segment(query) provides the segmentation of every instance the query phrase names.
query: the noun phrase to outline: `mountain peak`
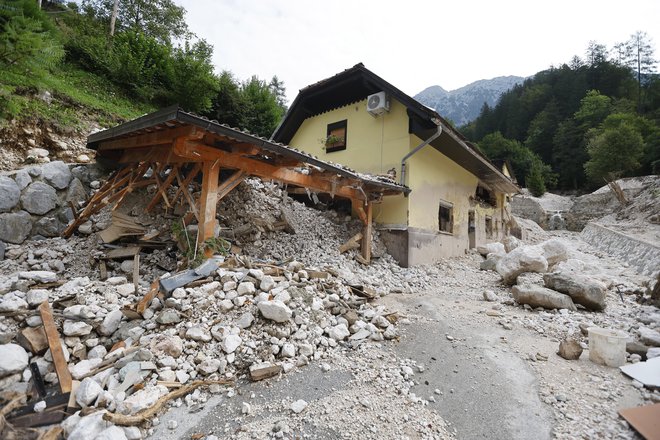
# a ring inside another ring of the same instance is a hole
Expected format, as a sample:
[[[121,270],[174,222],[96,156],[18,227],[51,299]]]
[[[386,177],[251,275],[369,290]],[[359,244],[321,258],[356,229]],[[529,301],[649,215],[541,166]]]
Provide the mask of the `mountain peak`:
[[[430,86],[413,97],[423,104],[435,109],[440,115],[449,119],[459,126],[467,124],[477,117],[484,103],[492,107],[496,104],[502,94],[514,86],[523,82],[525,78],[517,76],[502,76],[489,79],[479,80],[457,89],[448,91],[438,85]]]

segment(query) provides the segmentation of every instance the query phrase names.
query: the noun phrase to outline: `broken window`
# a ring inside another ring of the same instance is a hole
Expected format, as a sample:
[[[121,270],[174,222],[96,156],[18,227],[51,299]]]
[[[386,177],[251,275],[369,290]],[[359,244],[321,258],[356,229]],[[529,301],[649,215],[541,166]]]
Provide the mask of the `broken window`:
[[[334,123],[328,124],[327,129],[327,135],[325,139],[325,149],[327,153],[336,151],[345,150],[347,143],[347,120],[343,120]]]
[[[484,186],[478,184],[475,195],[476,200],[482,203],[495,207],[497,206],[497,198],[495,193]]]
[[[453,205],[447,202],[441,201],[439,205],[439,230],[443,232],[452,233],[453,231]]]
[[[492,217],[486,215],[485,220],[485,227],[486,237],[488,238],[492,238],[493,236],[493,222]]]

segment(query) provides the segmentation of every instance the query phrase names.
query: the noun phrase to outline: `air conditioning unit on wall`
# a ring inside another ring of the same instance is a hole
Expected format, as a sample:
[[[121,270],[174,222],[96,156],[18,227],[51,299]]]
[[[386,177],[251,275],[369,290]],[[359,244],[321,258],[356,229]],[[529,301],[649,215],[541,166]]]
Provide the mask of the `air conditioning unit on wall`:
[[[390,107],[389,97],[387,96],[385,92],[379,92],[368,96],[367,105],[367,110],[371,115],[375,117],[389,111]]]

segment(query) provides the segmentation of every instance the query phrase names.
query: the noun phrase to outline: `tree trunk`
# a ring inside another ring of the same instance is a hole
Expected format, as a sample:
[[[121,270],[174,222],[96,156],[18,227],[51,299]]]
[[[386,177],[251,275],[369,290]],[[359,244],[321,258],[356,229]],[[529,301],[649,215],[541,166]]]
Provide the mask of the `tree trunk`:
[[[110,26],[110,36],[114,36],[115,28],[116,18],[118,10],[118,1],[120,0],[114,0],[113,8],[111,17]]]

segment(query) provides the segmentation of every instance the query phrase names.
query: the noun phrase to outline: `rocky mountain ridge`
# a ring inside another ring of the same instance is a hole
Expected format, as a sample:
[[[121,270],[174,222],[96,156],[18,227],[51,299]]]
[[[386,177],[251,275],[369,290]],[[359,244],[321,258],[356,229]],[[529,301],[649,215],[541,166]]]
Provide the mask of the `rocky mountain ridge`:
[[[437,85],[429,87],[414,96],[415,99],[428,106],[433,108],[444,117],[449,119],[459,126],[469,123],[478,116],[484,103],[492,107],[496,104],[502,94],[514,86],[523,82],[525,78],[517,76],[501,76],[490,79],[479,80],[452,91],[448,91]]]

